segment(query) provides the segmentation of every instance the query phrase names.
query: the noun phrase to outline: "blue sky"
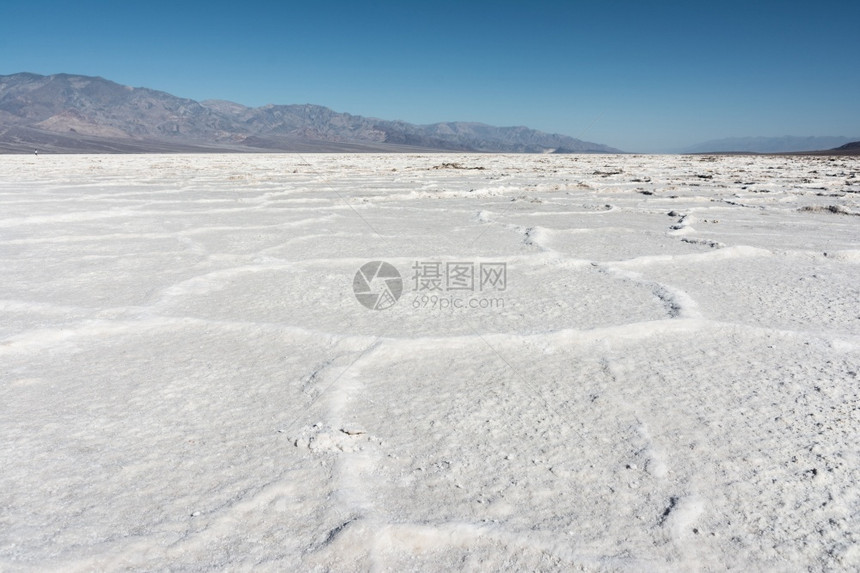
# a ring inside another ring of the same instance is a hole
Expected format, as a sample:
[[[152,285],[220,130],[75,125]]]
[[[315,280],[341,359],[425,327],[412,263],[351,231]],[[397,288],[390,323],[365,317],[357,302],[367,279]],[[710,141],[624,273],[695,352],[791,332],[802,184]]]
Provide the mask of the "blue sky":
[[[334,1],[324,2],[121,2],[14,0],[0,5],[0,75],[21,72],[98,75],[126,85],[150,87],[193,99],[226,99],[253,106],[271,103],[313,103],[356,114],[421,123],[444,121],[479,121],[495,125],[522,125],[642,152],[671,151],[709,139],[739,136],[860,135],[860,1],[777,2],[609,1],[573,2],[388,2]]]

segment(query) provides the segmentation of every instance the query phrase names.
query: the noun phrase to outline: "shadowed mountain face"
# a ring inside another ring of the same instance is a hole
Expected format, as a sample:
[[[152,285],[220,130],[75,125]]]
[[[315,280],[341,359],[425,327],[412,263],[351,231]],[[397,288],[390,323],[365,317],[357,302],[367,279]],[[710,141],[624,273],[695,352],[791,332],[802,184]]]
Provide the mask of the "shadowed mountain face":
[[[796,153],[797,154],[811,155],[828,156],[860,156],[860,141],[853,141],[835,148],[831,149],[812,152]]]
[[[837,148],[835,150],[844,151],[860,151],[860,141],[853,141],[855,142],[848,143]]]
[[[225,101],[196,101],[145,88],[130,88],[101,78],[62,74],[47,76],[22,73],[0,77],[0,152],[32,152],[34,148],[54,152],[136,152],[281,151],[325,152],[438,150],[545,153],[617,153],[617,149],[556,134],[549,134],[522,127],[494,127],[482,124],[461,122],[420,125],[355,116],[314,105],[270,105],[252,108]]]

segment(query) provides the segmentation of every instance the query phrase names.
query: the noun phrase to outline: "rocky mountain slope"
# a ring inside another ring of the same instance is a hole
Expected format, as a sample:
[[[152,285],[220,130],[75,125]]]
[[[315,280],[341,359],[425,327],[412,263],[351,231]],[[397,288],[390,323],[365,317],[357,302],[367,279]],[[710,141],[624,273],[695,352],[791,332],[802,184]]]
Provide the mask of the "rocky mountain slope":
[[[98,77],[61,74],[47,76],[20,73],[0,77],[0,152],[32,152],[34,148],[54,152],[287,151],[378,151],[445,150],[491,152],[557,153],[617,153],[617,149],[557,134],[550,134],[523,127],[495,127],[478,123],[456,122],[421,125],[356,116],[315,105],[270,105],[254,108],[231,102],[213,100],[199,102],[152,89],[127,87]]]

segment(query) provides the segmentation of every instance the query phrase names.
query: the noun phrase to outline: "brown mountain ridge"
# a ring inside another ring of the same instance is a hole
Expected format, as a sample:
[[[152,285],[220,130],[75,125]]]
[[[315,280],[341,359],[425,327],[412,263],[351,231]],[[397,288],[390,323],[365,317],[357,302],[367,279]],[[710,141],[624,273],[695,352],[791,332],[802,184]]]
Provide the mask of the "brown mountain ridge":
[[[542,153],[619,153],[618,149],[557,134],[546,133],[524,127],[495,127],[479,123],[453,122],[422,125],[357,116],[316,105],[270,105],[254,108],[231,102],[212,100],[200,102],[151,89],[124,86],[102,78],[67,74],[43,75],[20,73],[0,77],[0,153],[31,153],[35,150],[60,153],[230,152],[359,152],[446,151]]]

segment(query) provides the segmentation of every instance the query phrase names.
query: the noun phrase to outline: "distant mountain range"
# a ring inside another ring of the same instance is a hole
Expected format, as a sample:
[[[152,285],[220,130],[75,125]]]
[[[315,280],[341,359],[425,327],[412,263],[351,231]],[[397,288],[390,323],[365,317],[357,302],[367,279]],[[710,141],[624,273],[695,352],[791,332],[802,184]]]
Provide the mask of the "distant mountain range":
[[[782,137],[749,137],[721,139],[709,141],[692,146],[682,151],[688,153],[748,152],[753,153],[782,153],[829,150],[860,140],[860,136],[854,137],[806,137],[784,136]]]
[[[131,88],[97,77],[63,74],[45,76],[27,73],[0,76],[0,154],[39,151],[67,153],[283,151],[303,152],[440,151],[551,153],[619,153],[618,149],[557,134],[550,134],[523,127],[495,127],[478,123],[455,122],[421,125],[356,116],[315,105],[270,105],[254,108],[227,101],[197,101],[146,88]]]

